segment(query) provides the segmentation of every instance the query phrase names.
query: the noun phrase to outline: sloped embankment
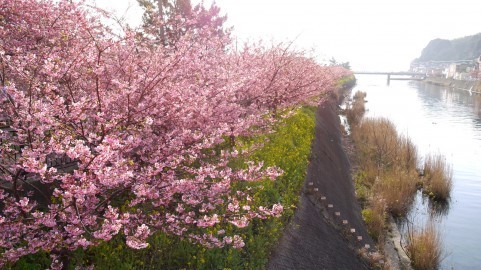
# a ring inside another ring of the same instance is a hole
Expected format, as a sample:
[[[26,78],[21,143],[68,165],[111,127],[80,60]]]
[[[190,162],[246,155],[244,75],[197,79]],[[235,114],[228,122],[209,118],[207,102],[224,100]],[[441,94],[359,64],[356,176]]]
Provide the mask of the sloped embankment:
[[[470,91],[476,93],[481,93],[481,83],[480,81],[476,81],[456,80],[443,78],[435,77],[429,77],[424,80],[425,83],[448,87],[461,90]]]
[[[312,143],[311,157],[307,175],[297,211],[291,223],[284,234],[268,265],[268,269],[370,269],[369,265],[360,258],[358,250],[367,247],[371,252],[374,245],[365,228],[356,199],[350,172],[350,164],[342,146],[342,138],[336,100],[333,98],[321,105],[316,112],[316,122],[315,137]]]

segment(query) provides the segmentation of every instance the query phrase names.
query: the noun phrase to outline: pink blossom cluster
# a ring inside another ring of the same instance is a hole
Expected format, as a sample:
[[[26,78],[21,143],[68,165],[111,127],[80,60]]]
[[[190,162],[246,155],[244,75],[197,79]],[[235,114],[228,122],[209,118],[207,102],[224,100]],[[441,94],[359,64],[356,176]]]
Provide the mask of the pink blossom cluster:
[[[344,70],[320,66],[312,59],[281,44],[269,47],[258,44],[245,45],[241,50],[235,49],[228,30],[220,31],[222,20],[216,7],[205,9],[200,5],[194,8],[188,20],[176,17],[174,22],[185,25],[175,32],[175,44],[160,45],[146,33],[127,28],[119,35],[100,22],[102,15],[83,4],[70,1],[36,0],[0,0],[0,117],[8,119],[9,127],[0,131],[0,266],[41,250],[51,253],[54,259],[51,267],[61,267],[58,257],[68,251],[95,245],[122,233],[129,247],[136,249],[148,247],[147,238],[157,230],[187,238],[210,247],[229,245],[240,248],[245,244],[239,235],[208,234],[206,228],[223,228],[230,223],[240,228],[247,226],[252,219],[282,215],[282,205],[255,207],[248,190],[238,191],[232,188],[233,181],[253,181],[276,178],[283,171],[257,163],[248,163],[245,169],[233,170],[228,165],[236,150],[218,155],[210,149],[230,138],[254,132],[254,126],[268,125],[270,116],[279,110],[308,102],[319,102],[319,96],[331,90],[335,81],[348,73]],[[51,155],[66,156],[76,162],[69,169],[50,166],[47,161]]]

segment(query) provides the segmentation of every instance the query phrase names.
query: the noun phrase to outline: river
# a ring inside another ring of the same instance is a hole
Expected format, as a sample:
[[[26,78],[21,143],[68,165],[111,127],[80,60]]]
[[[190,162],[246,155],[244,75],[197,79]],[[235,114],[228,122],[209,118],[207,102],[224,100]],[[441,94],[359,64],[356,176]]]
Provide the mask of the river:
[[[445,87],[437,86],[414,81],[397,81],[393,80],[387,85],[386,76],[372,75],[357,75],[357,85],[354,89],[353,94],[358,90],[367,92],[366,117],[387,117],[394,123],[400,133],[407,134],[418,148],[420,156],[424,156],[429,153],[439,153],[445,156],[447,162],[453,166],[453,188],[449,205],[434,217],[442,239],[446,256],[441,264],[441,269],[481,269],[481,95],[471,94],[467,91],[450,89]],[[428,201],[418,194],[412,210],[407,218],[417,226],[421,226],[428,217]]]

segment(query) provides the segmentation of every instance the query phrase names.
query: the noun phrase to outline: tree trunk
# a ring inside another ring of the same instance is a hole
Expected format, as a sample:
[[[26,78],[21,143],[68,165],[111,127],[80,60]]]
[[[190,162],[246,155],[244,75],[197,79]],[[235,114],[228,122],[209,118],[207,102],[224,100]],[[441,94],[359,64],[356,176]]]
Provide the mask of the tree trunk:
[[[164,17],[164,0],[157,0],[157,4],[159,12],[159,16],[161,20],[162,25],[160,27],[159,32],[161,44],[165,46],[166,44],[165,34]]]

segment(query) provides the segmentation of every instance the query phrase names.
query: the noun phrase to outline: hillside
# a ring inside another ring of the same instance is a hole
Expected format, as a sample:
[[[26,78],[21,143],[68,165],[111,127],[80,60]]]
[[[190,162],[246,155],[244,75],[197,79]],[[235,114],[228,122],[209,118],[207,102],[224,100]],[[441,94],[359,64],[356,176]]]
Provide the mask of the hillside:
[[[430,41],[427,45],[422,51],[421,56],[413,61],[414,62],[440,61],[463,60],[475,59],[481,55],[481,33],[478,34],[455,39],[451,40],[441,39],[435,39]]]

